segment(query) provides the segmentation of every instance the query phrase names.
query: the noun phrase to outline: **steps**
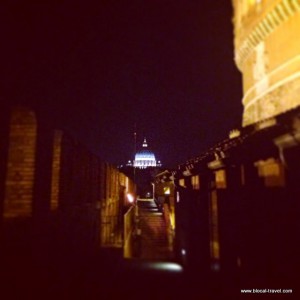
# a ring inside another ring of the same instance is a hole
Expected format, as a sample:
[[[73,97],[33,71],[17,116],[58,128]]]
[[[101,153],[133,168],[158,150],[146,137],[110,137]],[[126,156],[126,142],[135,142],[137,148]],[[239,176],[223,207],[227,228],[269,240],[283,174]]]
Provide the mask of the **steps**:
[[[139,213],[140,220],[141,238],[141,251],[140,258],[150,260],[168,260],[171,256],[168,245],[168,241],[167,230],[164,218],[162,212],[159,211],[154,201],[152,200],[145,200],[141,201],[138,201]]]

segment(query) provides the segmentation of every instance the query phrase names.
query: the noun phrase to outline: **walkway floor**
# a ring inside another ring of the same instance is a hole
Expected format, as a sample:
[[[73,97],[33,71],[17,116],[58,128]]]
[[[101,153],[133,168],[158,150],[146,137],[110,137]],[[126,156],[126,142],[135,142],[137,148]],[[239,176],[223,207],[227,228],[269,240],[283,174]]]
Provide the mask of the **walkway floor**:
[[[158,260],[167,261],[171,259],[171,254],[169,250],[167,231],[166,225],[163,214],[158,209],[154,201],[146,199],[148,200],[139,200],[138,203],[140,223],[139,226],[141,230],[141,252],[139,258],[143,259],[152,260]]]
[[[170,255],[165,221],[162,213],[158,211],[153,201],[138,201],[141,232],[141,253],[140,258],[130,259],[122,259],[122,249],[116,249],[102,248],[94,252],[80,252],[75,249],[65,248],[55,244],[33,250],[29,245],[34,245],[33,241],[24,240],[24,244],[19,247],[15,247],[15,251],[0,255],[0,298],[5,300],[12,299],[16,300],[23,299],[39,300],[56,299],[88,300],[99,299],[109,300],[114,299],[146,300],[151,299],[180,299],[184,297],[190,300],[210,300],[223,300],[219,297],[214,297],[215,282],[210,280],[211,285],[207,285],[208,280],[199,276],[199,274],[190,274],[177,263],[172,260]]]

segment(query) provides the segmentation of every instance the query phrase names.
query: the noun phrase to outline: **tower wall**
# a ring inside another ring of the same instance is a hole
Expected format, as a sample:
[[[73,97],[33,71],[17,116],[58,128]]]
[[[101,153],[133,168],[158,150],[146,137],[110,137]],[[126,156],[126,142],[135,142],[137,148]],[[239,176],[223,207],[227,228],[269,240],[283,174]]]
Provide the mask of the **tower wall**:
[[[242,73],[243,77],[243,91],[244,95],[242,100],[244,108],[243,119],[243,126],[280,114],[290,109],[297,107],[300,103],[300,40],[299,36],[300,24],[300,0],[233,0],[234,14],[233,22],[234,26],[235,61],[237,66]]]

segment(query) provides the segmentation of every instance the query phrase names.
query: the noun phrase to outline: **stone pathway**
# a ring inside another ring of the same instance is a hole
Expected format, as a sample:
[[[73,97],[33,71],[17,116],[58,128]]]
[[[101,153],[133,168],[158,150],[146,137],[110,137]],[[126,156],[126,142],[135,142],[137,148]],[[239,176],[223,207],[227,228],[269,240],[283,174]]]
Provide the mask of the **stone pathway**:
[[[169,249],[168,241],[167,230],[164,218],[162,212],[159,212],[158,208],[153,200],[139,200],[138,202],[140,223],[141,235],[141,251],[140,258],[150,260],[170,260],[171,256]]]

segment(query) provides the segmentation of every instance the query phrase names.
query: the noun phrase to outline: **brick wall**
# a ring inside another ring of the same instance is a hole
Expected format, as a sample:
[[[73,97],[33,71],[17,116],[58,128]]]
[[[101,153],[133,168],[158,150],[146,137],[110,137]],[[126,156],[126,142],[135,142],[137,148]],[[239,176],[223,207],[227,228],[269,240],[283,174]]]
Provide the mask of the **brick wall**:
[[[6,239],[9,243],[16,239],[20,240],[14,245],[27,244],[33,246],[37,253],[42,252],[46,255],[53,250],[65,249],[67,251],[83,251],[94,249],[100,246],[122,246],[123,222],[122,218],[125,190],[133,189],[133,183],[113,166],[100,160],[97,156],[89,152],[86,147],[64,132],[50,128],[44,120],[42,115],[38,115],[30,109],[18,107],[13,109],[10,114],[10,118],[1,118],[1,135],[0,188],[0,216],[4,219],[5,227],[0,232],[5,233]]]
[[[28,109],[22,108],[17,108],[12,111],[9,129],[9,138],[7,168],[5,183],[4,210],[3,214],[4,218],[23,217],[27,217],[32,215],[32,206],[33,194],[34,176],[35,154],[36,147],[37,125],[36,118],[34,112]]]

